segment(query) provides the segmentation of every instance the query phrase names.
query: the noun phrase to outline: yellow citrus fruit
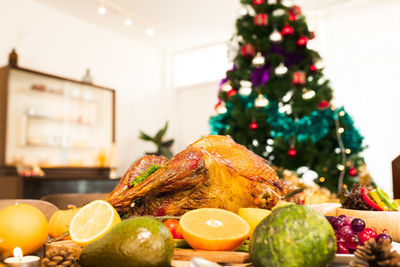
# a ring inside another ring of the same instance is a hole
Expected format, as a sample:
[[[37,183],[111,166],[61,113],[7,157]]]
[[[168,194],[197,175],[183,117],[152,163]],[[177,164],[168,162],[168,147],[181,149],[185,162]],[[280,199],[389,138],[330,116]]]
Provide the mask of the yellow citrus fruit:
[[[48,230],[49,228],[49,236],[52,238],[58,238],[64,235],[64,240],[66,240],[70,239],[70,236],[66,234],[70,233],[69,232],[69,227],[71,222],[73,218],[79,210],[80,209],[74,206],[68,206],[70,207],[66,210],[60,210],[56,211],[51,217],[50,216]]]
[[[192,248],[204,250],[231,251],[239,248],[248,237],[250,229],[249,224],[239,216],[232,212],[220,209],[204,208],[201,209],[193,210],[186,213],[180,218],[180,224],[184,238]]]
[[[82,246],[86,246],[86,245],[95,241],[102,237],[116,225],[121,222],[120,216],[114,208],[108,202],[101,200],[96,200],[81,208],[73,218],[71,222],[69,230],[71,239],[75,242]]]
[[[255,208],[240,208],[238,211],[238,215],[244,219],[249,224],[250,228],[250,237],[254,231],[254,230],[259,223],[265,218],[272,213],[271,212],[271,211],[265,209]]]
[[[44,214],[36,207],[26,204],[14,204],[0,211],[0,254],[7,256],[12,256],[14,247],[20,247],[24,255],[31,253],[39,249],[45,242],[48,236],[48,223]]]

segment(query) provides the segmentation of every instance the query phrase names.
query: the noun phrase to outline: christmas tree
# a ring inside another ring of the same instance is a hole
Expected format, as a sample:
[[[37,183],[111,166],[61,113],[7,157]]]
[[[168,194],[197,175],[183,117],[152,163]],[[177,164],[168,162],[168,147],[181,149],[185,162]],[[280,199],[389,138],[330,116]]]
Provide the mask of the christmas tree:
[[[343,185],[349,186],[359,180],[360,167],[364,166],[364,159],[358,154],[364,149],[363,138],[353,124],[353,120],[342,107],[334,107],[331,102],[333,96],[329,81],[324,78],[323,71],[324,67],[320,55],[315,51],[307,47],[307,42],[315,37],[308,27],[300,8],[288,0],[242,0],[241,16],[236,20],[236,31],[230,43],[238,48],[234,51],[233,68],[227,71],[227,76],[220,83],[218,99],[215,109],[218,114],[210,118],[211,134],[230,135],[235,141],[244,145],[252,151],[265,158],[274,166],[305,173],[317,183],[335,192]]]

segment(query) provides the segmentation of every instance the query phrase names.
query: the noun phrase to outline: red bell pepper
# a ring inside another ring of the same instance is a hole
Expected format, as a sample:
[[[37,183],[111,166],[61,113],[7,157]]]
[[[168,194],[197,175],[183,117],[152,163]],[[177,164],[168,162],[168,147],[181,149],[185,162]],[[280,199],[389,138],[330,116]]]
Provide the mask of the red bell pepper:
[[[362,187],[361,186],[361,191],[363,200],[372,208],[379,211],[383,211],[383,209],[376,204],[369,196],[368,194],[369,192],[366,188]]]

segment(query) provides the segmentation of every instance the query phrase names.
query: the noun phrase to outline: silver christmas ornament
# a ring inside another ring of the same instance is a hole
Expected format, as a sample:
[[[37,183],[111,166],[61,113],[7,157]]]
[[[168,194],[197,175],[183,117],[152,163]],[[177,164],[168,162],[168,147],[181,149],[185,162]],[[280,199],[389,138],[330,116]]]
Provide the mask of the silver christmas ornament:
[[[255,57],[254,57],[252,61],[252,65],[256,67],[260,67],[264,65],[265,63],[265,58],[262,54],[261,52],[257,52]]]
[[[281,63],[277,66],[279,67],[276,67],[274,71],[276,75],[280,76],[286,74],[287,70],[288,70],[286,66],[282,63]]]
[[[271,34],[270,33],[269,39],[273,42],[281,42],[282,40],[282,36],[280,32],[275,28]]]

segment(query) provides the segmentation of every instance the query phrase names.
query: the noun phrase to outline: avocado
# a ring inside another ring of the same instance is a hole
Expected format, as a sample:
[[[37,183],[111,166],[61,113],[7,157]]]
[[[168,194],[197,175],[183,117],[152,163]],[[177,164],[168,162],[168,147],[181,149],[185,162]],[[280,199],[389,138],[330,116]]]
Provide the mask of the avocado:
[[[134,267],[156,267],[171,266],[171,262],[174,252],[174,242],[171,234],[164,224],[154,219],[147,217],[139,217],[125,220],[118,224],[103,237],[85,247],[80,256],[79,263],[84,267],[111,267],[115,266]]]

